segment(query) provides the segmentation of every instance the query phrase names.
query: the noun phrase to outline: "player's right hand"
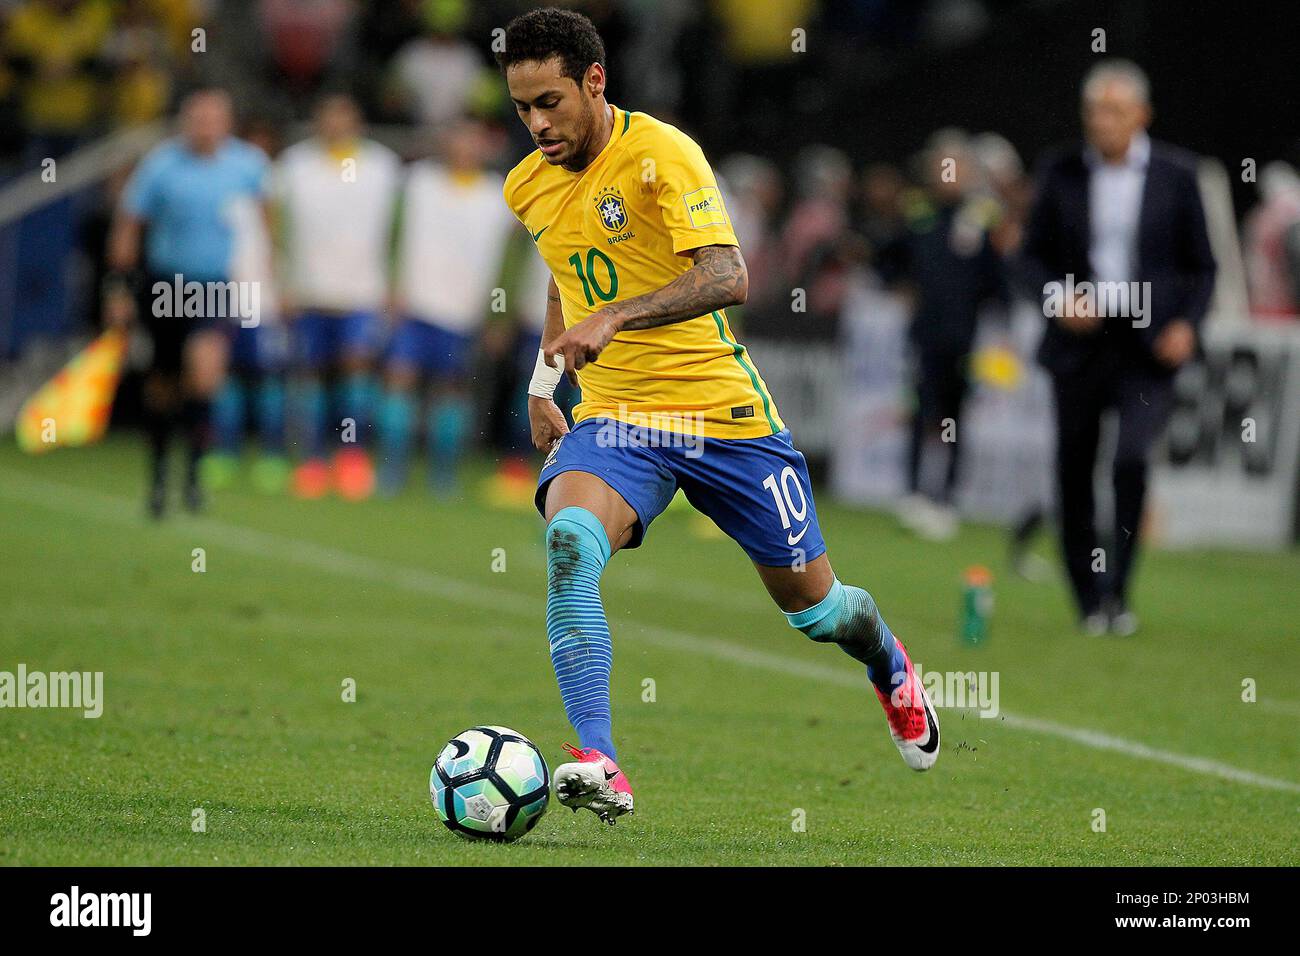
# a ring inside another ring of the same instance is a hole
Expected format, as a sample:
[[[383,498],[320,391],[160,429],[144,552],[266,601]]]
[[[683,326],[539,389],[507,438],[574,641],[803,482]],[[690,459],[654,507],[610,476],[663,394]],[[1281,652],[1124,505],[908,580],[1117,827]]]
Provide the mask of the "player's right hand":
[[[537,450],[544,452],[549,452],[554,443],[570,431],[563,413],[553,400],[540,398],[536,396],[528,396],[528,409],[532,440]]]

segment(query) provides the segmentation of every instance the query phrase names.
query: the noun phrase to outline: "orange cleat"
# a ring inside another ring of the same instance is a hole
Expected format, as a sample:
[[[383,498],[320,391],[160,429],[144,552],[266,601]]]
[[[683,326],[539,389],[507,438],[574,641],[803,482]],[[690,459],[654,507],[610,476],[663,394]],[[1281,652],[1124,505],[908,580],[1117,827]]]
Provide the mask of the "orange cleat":
[[[293,471],[291,488],[294,495],[302,499],[315,500],[325,497],[330,490],[330,470],[324,459],[314,458],[300,463]]]
[[[350,448],[339,451],[334,457],[333,470],[335,489],[342,498],[351,501],[359,501],[370,497],[374,492],[376,484],[376,473],[372,462],[368,454],[360,448]]]

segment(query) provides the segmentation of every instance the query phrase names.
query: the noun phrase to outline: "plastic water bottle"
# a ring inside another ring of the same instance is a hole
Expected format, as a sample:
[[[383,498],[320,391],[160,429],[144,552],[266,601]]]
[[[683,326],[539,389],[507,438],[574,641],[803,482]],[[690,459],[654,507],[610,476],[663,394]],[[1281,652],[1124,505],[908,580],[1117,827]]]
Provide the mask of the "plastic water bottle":
[[[987,567],[976,565],[966,569],[963,575],[963,591],[960,640],[972,646],[977,646],[987,640],[989,635],[989,621],[993,608],[992,575]]]

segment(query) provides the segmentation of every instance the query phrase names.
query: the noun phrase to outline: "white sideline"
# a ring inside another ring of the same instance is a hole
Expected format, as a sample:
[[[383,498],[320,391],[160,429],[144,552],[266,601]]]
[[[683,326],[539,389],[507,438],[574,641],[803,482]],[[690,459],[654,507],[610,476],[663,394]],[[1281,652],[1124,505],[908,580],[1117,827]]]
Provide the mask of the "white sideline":
[[[543,599],[450,578],[430,571],[406,567],[316,543],[294,539],[212,519],[185,517],[159,527],[191,537],[197,531],[204,539],[250,555],[289,562],[320,571],[394,587],[448,601],[540,620]],[[1300,783],[1254,773],[1215,760],[1177,753],[1089,729],[1074,727],[1042,718],[1012,714],[1002,710],[998,725],[1071,741],[1089,748],[1112,752],[1242,784],[1291,793],[1300,793]],[[864,679],[846,669],[830,667],[713,638],[625,620],[619,622],[619,633],[659,646],[725,660],[753,668],[846,687],[864,688]],[[0,468],[0,497],[26,505],[35,505],[112,524],[140,526],[144,520],[140,503],[95,490],[47,481],[36,481],[22,473]]]

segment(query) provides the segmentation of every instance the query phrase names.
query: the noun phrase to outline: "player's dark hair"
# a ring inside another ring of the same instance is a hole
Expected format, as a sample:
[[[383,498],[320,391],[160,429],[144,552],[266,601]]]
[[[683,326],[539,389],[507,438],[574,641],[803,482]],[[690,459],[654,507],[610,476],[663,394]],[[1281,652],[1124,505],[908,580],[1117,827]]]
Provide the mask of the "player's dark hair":
[[[515,18],[506,27],[504,49],[496,53],[496,60],[502,72],[515,63],[531,61],[544,62],[556,57],[560,58],[562,74],[580,84],[592,62],[605,65],[605,50],[603,42],[594,24],[584,15],[576,11],[551,7],[536,9]]]

